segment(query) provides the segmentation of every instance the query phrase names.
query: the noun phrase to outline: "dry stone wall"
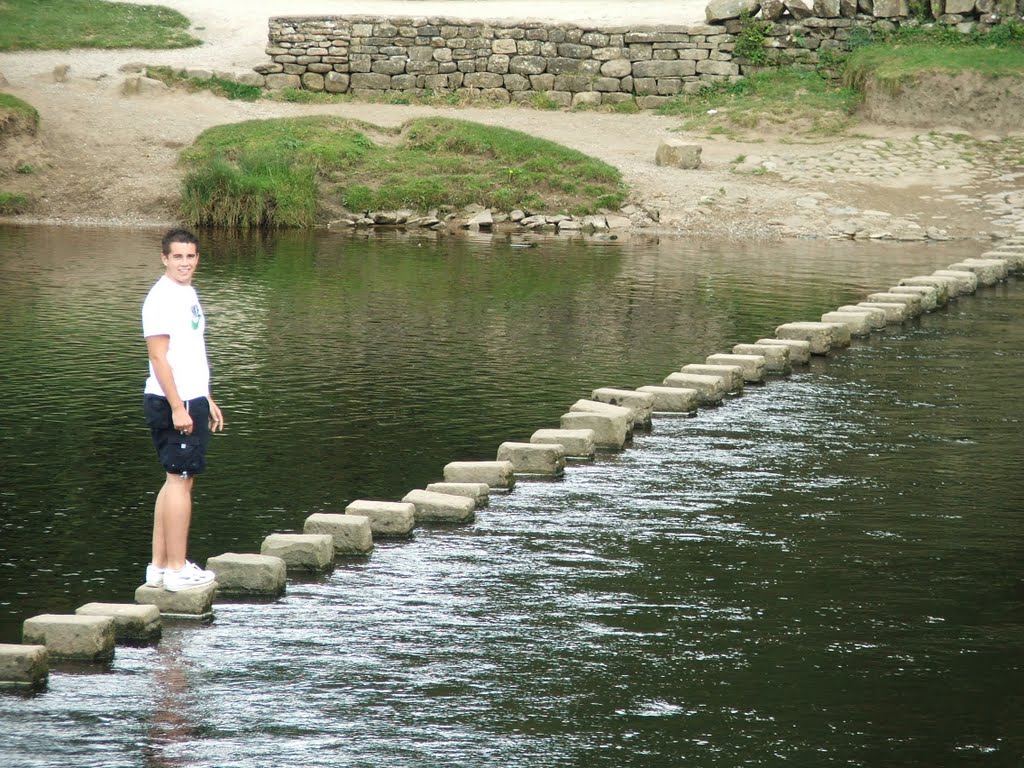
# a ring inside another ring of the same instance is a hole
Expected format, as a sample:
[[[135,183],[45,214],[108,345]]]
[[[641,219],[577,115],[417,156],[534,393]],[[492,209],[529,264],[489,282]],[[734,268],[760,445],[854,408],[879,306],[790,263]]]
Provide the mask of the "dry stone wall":
[[[771,24],[764,43],[775,63],[828,64],[828,54],[848,51],[854,29],[884,33],[919,20],[907,17],[908,0],[818,0],[817,0],[715,0],[708,8],[707,17],[715,23],[672,26],[604,27],[562,23],[469,21],[446,18],[387,18],[362,16],[274,17],[269,20],[268,62],[255,68],[269,89],[292,88],[375,97],[448,93],[507,102],[542,101],[568,107],[636,102],[640,108],[654,108],[682,93],[692,93],[711,83],[735,80],[755,70],[757,64],[733,54],[744,24],[737,17],[741,11]],[[958,25],[965,32],[999,22],[998,15],[978,13],[996,0],[930,0],[942,23]],[[959,3],[972,3],[972,14],[950,13]]]

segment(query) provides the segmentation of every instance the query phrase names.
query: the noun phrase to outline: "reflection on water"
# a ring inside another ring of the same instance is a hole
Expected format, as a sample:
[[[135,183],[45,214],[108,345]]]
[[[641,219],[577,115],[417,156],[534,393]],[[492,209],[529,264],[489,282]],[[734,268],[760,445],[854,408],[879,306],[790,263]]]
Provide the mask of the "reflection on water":
[[[219,604],[214,626],[167,628],[159,648],[120,648],[109,675],[54,674],[45,695],[0,698],[0,764],[25,765],[636,765],[1013,765],[1024,752],[1019,730],[1024,586],[1018,568],[1024,535],[1016,461],[1022,447],[1015,382],[1023,373],[1019,286],[1010,283],[872,340],[692,418],[662,418],[630,451],[571,467],[560,483],[526,482],[482,511],[471,527],[420,529],[411,541],[380,544],[370,559],[342,565],[325,580],[289,584],[288,597],[270,604]],[[452,458],[492,458],[500,441],[525,438],[594,387],[652,384],[684,363],[767,334],[780,322],[810,318],[871,290],[974,254],[977,246],[888,249],[826,243],[712,248],[677,242],[541,242],[536,249],[513,249],[498,241],[304,235],[210,241],[197,281],[208,314],[217,399],[226,407],[229,432],[215,440],[211,472],[198,482],[194,555],[255,550],[266,532],[298,529],[307,513],[336,510],[355,497],[395,498],[434,479]],[[1,229],[0,302],[9,329],[0,352],[0,640],[16,641],[22,618],[95,600],[128,600],[143,572],[153,496],[160,477],[138,410],[145,365],[138,304],[159,270],[154,232]]]

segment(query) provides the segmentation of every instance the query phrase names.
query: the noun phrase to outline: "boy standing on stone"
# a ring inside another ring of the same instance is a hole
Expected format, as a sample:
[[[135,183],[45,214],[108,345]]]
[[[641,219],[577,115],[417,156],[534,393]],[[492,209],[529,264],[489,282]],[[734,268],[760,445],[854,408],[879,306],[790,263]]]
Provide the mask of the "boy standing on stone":
[[[146,570],[146,585],[176,591],[202,586],[214,581],[214,574],[186,560],[187,541],[190,524],[194,476],[205,469],[207,448],[211,431],[221,431],[224,425],[221,411],[210,396],[209,383],[210,374],[204,339],[205,318],[191,280],[199,262],[198,241],[195,235],[184,229],[172,229],[163,236],[161,259],[166,271],[147,294],[142,311],[143,330],[149,355],[149,375],[145,387],[144,412],[158,456],[167,474],[155,504],[151,562]]]

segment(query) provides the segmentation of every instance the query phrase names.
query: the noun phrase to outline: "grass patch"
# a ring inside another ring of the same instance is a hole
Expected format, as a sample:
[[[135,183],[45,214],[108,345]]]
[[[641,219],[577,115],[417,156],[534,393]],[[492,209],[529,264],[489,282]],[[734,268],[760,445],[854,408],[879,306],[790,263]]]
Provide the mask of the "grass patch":
[[[156,49],[198,46],[201,42],[188,33],[190,21],[180,13],[163,6],[107,2],[103,0],[4,0],[0,5],[0,51],[29,50],[65,50],[73,48],[137,48]]]
[[[232,100],[255,101],[261,98],[265,92],[259,86],[245,85],[233,81],[220,78],[215,76],[207,79],[188,77],[169,67],[160,66],[146,68],[147,76],[162,81],[170,87],[182,88],[191,92],[206,90],[223,97]]]
[[[37,132],[40,119],[38,111],[28,103],[10,94],[0,93],[0,138],[27,133],[33,135]]]
[[[950,27],[936,27],[905,29],[879,40],[873,40],[856,48],[847,59],[843,79],[847,86],[862,90],[867,79],[872,78],[891,88],[898,88],[901,83],[912,81],[920,74],[936,72],[954,75],[971,71],[990,77],[1024,77],[1024,25],[1009,22],[993,28],[986,34],[977,33],[963,34]]]
[[[0,191],[0,215],[15,215],[25,213],[31,208],[31,201],[26,195],[22,194],[4,192]]]
[[[717,84],[692,95],[679,97],[659,108],[657,112],[664,115],[677,115],[685,118],[682,128],[688,131],[705,131],[711,135],[737,135],[757,129],[778,127],[799,135],[824,135],[842,131],[852,123],[852,114],[861,97],[854,89],[835,84],[813,71],[783,68],[756,73],[732,84]]]
[[[181,157],[187,169],[182,192],[183,217],[191,224],[236,227],[309,227],[316,223],[321,205],[341,205],[352,211],[400,209],[423,211],[444,206],[462,206],[475,203],[505,211],[518,208],[583,214],[621,206],[626,193],[617,169],[569,148],[515,131],[451,119],[425,118],[408,121],[400,131],[390,132],[351,120],[323,116],[317,117],[256,121],[216,127],[203,133]]]

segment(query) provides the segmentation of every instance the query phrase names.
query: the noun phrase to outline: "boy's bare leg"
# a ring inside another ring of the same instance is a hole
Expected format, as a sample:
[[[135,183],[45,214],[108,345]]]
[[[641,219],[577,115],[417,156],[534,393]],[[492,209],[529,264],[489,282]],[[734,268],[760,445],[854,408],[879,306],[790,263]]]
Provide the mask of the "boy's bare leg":
[[[154,515],[153,542],[153,565],[171,570],[179,570],[184,567],[187,549],[187,542],[191,517],[191,495],[194,478],[168,473],[164,484],[157,496]]]

